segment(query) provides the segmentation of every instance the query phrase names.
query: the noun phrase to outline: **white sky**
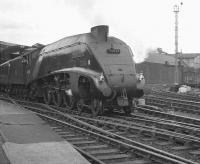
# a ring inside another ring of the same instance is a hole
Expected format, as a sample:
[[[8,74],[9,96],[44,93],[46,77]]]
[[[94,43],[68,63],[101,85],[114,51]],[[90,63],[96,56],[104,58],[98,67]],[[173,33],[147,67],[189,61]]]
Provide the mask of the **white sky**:
[[[138,62],[142,61],[145,55],[146,49],[160,47],[165,51],[170,53],[174,53],[174,18],[173,7],[176,3],[180,5],[179,20],[179,49],[183,52],[200,52],[200,22],[199,18],[200,14],[200,0],[117,0],[0,0],[0,40],[15,43],[27,45],[32,45],[38,42],[44,44],[48,44],[64,37],[76,34],[89,32],[92,26],[103,24],[110,25],[109,34],[121,39],[130,45],[135,55],[134,59]],[[183,5],[179,4],[183,1]]]

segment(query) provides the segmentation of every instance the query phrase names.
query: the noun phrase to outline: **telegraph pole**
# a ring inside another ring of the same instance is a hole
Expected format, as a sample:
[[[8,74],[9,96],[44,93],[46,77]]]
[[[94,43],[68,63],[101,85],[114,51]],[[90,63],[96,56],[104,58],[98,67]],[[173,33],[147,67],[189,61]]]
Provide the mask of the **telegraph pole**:
[[[179,7],[178,5],[174,5],[175,20],[175,72],[174,77],[175,83],[179,84],[177,83],[179,83],[179,78],[178,63],[178,19]]]

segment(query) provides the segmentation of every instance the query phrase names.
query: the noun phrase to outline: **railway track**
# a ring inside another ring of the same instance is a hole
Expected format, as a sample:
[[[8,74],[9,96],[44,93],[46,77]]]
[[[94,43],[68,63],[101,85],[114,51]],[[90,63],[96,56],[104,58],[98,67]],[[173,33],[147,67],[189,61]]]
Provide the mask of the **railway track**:
[[[144,116],[143,117],[139,115],[135,114],[131,114],[133,115],[129,117],[114,115],[112,116],[114,117],[97,117],[104,120],[112,120],[112,122],[120,122],[121,124],[125,124],[131,126],[146,126],[150,128],[154,128],[166,130],[170,132],[174,132],[186,135],[190,135],[196,137],[200,137],[200,128],[192,127],[191,128],[190,124],[179,124],[179,122],[174,122],[176,121],[170,122],[168,120],[160,119],[151,119]]]
[[[189,101],[178,99],[163,97],[165,96],[147,95],[149,96],[145,96],[146,104],[151,105],[158,106],[162,108],[167,108],[172,110],[176,112],[184,112],[184,113],[196,115],[200,115],[200,102]],[[194,115],[193,117],[195,117]]]
[[[154,89],[150,91],[151,93],[152,94],[162,96],[174,98],[178,99],[177,98],[184,100],[186,100],[200,102],[200,97],[195,95],[191,95],[183,94],[180,93],[180,94],[172,92],[160,90],[160,91]]]
[[[200,138],[198,137],[194,137],[190,135],[180,134],[181,133],[171,132],[166,130],[153,127],[137,125],[128,125],[123,122],[123,120],[120,124],[118,120],[108,119],[105,120],[101,118],[101,120],[94,119],[77,116],[75,117],[79,119],[83,120],[91,124],[102,128],[112,132],[113,133],[118,134],[133,141],[137,141],[144,144],[172,153],[191,160],[195,160],[199,163],[199,156],[198,152],[200,148]]]
[[[167,116],[165,117],[168,118],[168,119],[164,119],[156,117],[151,117],[139,114],[139,111],[137,115],[137,113],[132,113],[130,117],[120,116],[124,114],[122,113],[112,113],[108,119],[113,119],[117,118],[117,121],[123,121],[123,125],[125,123],[129,125],[144,125],[152,127],[152,126],[170,131],[177,132],[188,135],[192,135],[196,137],[200,137],[200,130],[198,125],[187,123],[178,121],[170,120],[169,118],[171,117]],[[30,106],[30,105],[41,108],[46,109],[46,107],[44,107],[44,104],[36,103],[25,101],[18,100],[16,101],[24,106]],[[53,106],[50,106],[53,108],[59,111],[70,114],[77,115],[78,112],[74,110],[68,110],[65,108]],[[84,113],[83,116],[87,117],[91,117],[91,115],[89,114]],[[183,122],[186,119],[187,118],[181,117]],[[104,117],[97,117],[99,118],[103,118],[104,120],[106,119],[105,115]],[[180,118],[176,120],[181,120]],[[144,110],[145,112],[145,107]]]
[[[198,158],[193,154],[195,154],[195,150],[191,151],[192,147],[196,148],[198,144],[200,147],[200,139],[198,138],[193,137],[185,135],[181,135],[177,133],[173,133],[169,134],[171,132],[164,130],[160,130],[153,127],[152,128],[136,125],[138,126],[127,126],[124,121],[120,124],[119,125],[119,120],[112,122],[111,123],[110,119],[105,121],[105,117],[101,117],[101,120],[93,119],[86,117],[75,116],[77,119],[85,121],[91,124],[101,128],[107,131],[114,133],[114,134],[122,136],[122,139],[128,139],[127,143],[131,144],[135,144],[135,142],[139,142],[142,144],[149,144],[150,146],[154,145],[154,147],[158,148],[163,149],[166,151],[170,152],[174,151],[174,154],[176,154],[180,156],[185,157],[187,156],[188,159],[193,158]],[[187,142],[187,146],[183,145]],[[138,141],[137,138],[141,138]]]
[[[141,106],[138,106],[135,110],[135,112],[139,115],[144,116],[142,115],[150,117],[152,119],[159,119],[164,120],[168,122],[175,122],[179,124],[194,127],[199,128],[200,124],[200,119],[196,118],[189,117],[182,115],[178,115],[172,112],[166,112],[161,110],[154,106],[145,105]]]
[[[166,100],[179,103],[181,104],[181,103],[194,106],[194,109],[196,107],[197,109],[200,104],[200,98],[199,101],[195,101],[187,100],[179,98],[174,98],[163,95],[151,94],[148,95],[143,96],[148,98],[149,97],[162,98],[160,99],[166,98]]]
[[[185,116],[179,115],[177,115],[173,113],[164,112],[158,108],[154,106],[145,105],[143,106],[139,106],[133,110],[135,110],[135,112],[131,114],[133,116],[129,117],[125,116],[127,117],[121,116],[125,114],[119,112],[111,113],[111,117],[115,116],[116,117],[120,117],[124,119],[124,120],[131,121],[135,122],[136,120],[148,124],[150,123],[152,125],[153,122],[152,121],[156,122],[156,123],[159,128],[158,123],[159,122],[161,122],[160,127],[163,127],[163,125],[166,129],[171,127],[174,128],[174,125],[173,127],[174,124],[177,130],[177,125],[178,125],[182,126],[182,130],[184,131],[188,131],[185,133],[194,133],[195,130],[196,136],[198,136],[198,129],[200,124],[200,120],[198,119],[193,118]],[[41,108],[45,108],[44,105],[44,104],[27,101],[21,100],[15,100],[19,103],[20,103],[25,106],[31,106],[29,105],[35,106]],[[62,112],[66,112],[70,114],[76,114],[77,116],[78,112],[75,110],[70,110],[66,108],[65,108],[53,106],[50,107],[55,108],[58,110]],[[187,129],[187,128],[184,130],[183,126],[188,127],[192,127],[195,129]],[[91,114],[86,114],[84,113],[85,116],[92,117]],[[5,96],[4,99],[6,100]]]
[[[79,120],[71,116],[55,110],[45,105],[42,107],[44,108],[34,107],[32,105],[28,108],[44,119],[46,119],[53,129],[68,141],[72,143],[78,150],[92,161],[96,163],[125,163],[123,162],[130,163],[164,163],[196,163],[189,160],[187,160],[178,156],[167,153],[151,147],[138,142],[134,142],[131,140],[119,135],[109,131],[89,124]]]

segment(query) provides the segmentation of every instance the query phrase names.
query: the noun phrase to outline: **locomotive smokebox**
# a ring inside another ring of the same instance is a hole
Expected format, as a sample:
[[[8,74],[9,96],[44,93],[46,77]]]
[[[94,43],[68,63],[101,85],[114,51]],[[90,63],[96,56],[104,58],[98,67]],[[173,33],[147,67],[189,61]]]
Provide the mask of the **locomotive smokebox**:
[[[97,40],[102,41],[107,41],[108,34],[109,30],[109,27],[106,25],[99,25],[101,26],[96,26],[91,28],[91,33]]]

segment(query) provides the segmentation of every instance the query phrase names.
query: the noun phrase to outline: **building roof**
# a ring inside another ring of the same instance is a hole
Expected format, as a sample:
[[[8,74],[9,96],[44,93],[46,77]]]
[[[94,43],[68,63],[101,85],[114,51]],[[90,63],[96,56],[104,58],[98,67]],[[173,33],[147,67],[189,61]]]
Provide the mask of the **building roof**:
[[[148,55],[146,59],[145,60],[146,62],[157,63],[162,64],[166,64],[166,63],[170,65],[174,65],[175,61],[174,56],[170,55],[171,54],[162,53],[158,53],[152,52],[154,53],[148,53]]]
[[[157,49],[158,50],[153,50],[149,52],[147,58],[146,56],[145,62],[147,62],[163,64],[175,65],[175,55],[173,54],[169,54],[165,52],[161,51],[163,50]],[[185,67],[190,67],[186,61],[185,63],[185,60],[190,59],[194,59],[199,56],[200,56],[200,53],[179,53],[179,57],[177,58],[182,59],[184,59],[179,61],[181,61],[181,65],[183,65]]]

